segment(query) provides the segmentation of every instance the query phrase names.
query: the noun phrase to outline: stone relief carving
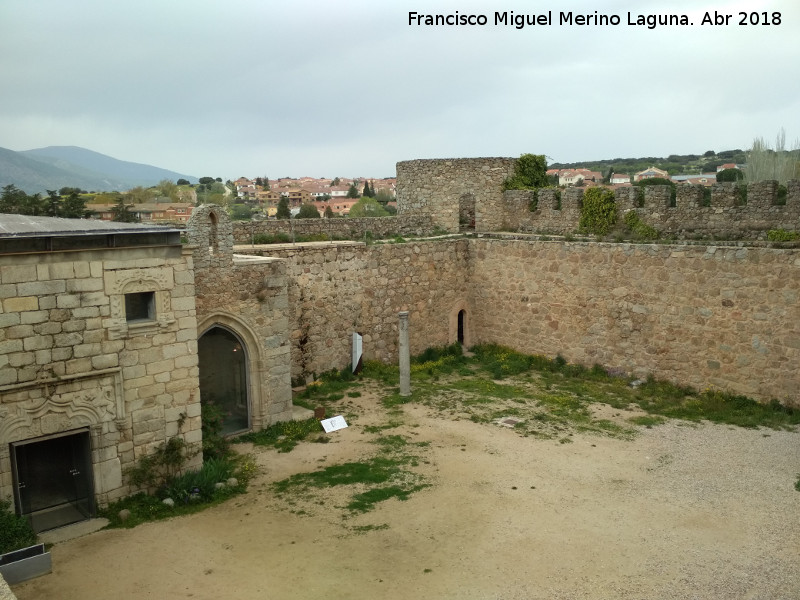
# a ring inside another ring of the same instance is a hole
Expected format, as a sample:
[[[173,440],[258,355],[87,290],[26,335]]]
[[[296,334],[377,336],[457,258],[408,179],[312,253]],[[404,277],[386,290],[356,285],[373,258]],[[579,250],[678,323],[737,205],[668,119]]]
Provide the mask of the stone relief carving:
[[[64,384],[31,383],[28,394],[20,394],[19,390],[13,395],[19,400],[11,400],[7,397],[0,406],[0,439],[10,442],[27,439],[85,426],[96,426],[103,423],[113,423],[115,429],[124,417],[124,402],[118,396],[116,379],[118,374],[106,374],[101,377],[87,377],[95,380],[96,387],[74,391],[58,391]],[[45,390],[45,395],[40,395],[40,390]]]

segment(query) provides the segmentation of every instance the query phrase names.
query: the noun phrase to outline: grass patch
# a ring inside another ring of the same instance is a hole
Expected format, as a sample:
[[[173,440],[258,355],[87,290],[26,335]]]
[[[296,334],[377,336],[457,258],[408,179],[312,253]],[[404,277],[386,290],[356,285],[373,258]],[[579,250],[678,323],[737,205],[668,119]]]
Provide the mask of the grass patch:
[[[196,513],[223,502],[234,496],[244,493],[250,480],[257,470],[252,458],[245,456],[235,456],[230,458],[207,461],[201,469],[185,473],[171,479],[152,496],[143,492],[123,498],[98,511],[98,516],[109,519],[109,528],[131,528],[142,523],[182,515]],[[214,484],[227,481],[230,476],[237,479],[236,485],[217,488]],[[129,516],[124,521],[119,517],[122,510],[129,510]],[[167,498],[171,498],[175,504],[171,506],[162,501]]]
[[[302,421],[286,421],[278,423],[258,432],[252,432],[236,437],[234,443],[249,442],[259,446],[274,446],[279,452],[289,452],[302,440],[315,433],[319,434],[323,431],[319,421],[313,417]]]
[[[633,417],[627,420],[634,424],[650,428],[664,423],[668,420],[666,418],[659,415],[645,415],[641,416]]]

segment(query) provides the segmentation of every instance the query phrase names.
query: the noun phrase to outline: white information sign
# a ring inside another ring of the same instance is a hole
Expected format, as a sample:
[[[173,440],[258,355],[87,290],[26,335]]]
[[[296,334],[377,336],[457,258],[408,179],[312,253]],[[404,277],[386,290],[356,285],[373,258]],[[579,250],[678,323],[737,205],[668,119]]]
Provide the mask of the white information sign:
[[[354,374],[359,373],[362,367],[363,342],[361,334],[357,332],[353,332],[352,337],[352,352],[351,359],[352,371]]]
[[[326,433],[329,433],[340,429],[347,428],[348,426],[343,416],[337,414],[337,416],[327,419],[320,421]]]

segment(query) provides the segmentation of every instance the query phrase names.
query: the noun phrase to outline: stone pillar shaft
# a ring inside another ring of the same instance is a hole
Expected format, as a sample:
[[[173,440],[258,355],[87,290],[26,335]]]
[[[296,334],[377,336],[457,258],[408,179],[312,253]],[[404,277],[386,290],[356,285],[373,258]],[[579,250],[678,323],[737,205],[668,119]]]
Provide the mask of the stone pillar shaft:
[[[399,319],[399,361],[400,383],[400,396],[407,396],[411,395],[410,380],[410,364],[409,341],[408,324],[409,326],[409,315],[408,311],[402,311],[398,313]]]

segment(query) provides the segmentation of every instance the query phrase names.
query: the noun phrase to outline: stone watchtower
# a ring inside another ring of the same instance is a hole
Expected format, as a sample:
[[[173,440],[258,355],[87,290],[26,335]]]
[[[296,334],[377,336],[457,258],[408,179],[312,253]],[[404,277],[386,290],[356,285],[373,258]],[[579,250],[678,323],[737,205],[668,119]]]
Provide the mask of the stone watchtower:
[[[436,159],[403,161],[397,163],[397,194],[398,214],[428,215],[435,226],[450,232],[457,232],[461,228],[473,228],[477,231],[492,231],[502,227],[504,216],[503,182],[514,174],[515,158],[469,158],[465,159]]]

